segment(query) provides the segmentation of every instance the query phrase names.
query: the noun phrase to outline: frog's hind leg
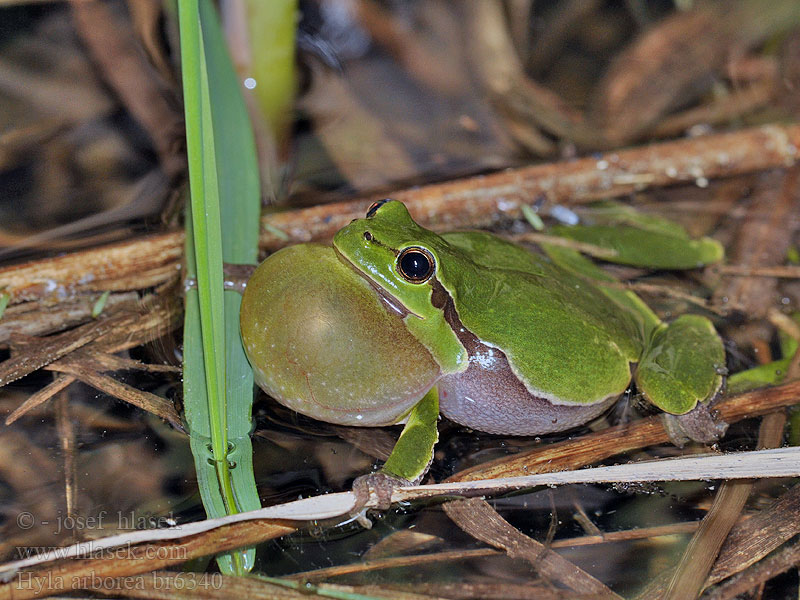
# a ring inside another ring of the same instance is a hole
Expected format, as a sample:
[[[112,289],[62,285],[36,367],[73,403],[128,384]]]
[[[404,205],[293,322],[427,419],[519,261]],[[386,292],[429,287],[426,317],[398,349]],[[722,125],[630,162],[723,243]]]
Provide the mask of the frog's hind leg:
[[[647,400],[673,417],[671,425],[677,424],[689,438],[704,442],[713,441],[723,433],[726,425],[714,422],[708,411],[709,404],[722,389],[725,371],[725,354],[722,342],[711,322],[704,317],[696,315],[683,315],[669,324],[663,324],[655,330],[636,371],[635,378],[637,386]]]

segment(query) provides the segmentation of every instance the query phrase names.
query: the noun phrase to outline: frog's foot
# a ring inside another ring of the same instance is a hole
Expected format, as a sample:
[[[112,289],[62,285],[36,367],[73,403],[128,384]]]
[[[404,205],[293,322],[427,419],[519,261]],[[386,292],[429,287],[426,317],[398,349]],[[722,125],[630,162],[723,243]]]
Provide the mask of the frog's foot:
[[[709,402],[700,403],[692,410],[682,415],[662,414],[662,420],[671,442],[678,447],[682,447],[690,440],[705,444],[713,443],[722,437],[728,428],[728,424],[715,415]]]
[[[376,509],[384,511],[391,507],[391,497],[395,488],[412,485],[411,481],[380,471],[368,474],[363,475],[355,479],[352,490],[356,497],[356,502],[349,513],[366,528],[371,528],[372,524],[366,515],[366,505],[374,492],[377,500]]]

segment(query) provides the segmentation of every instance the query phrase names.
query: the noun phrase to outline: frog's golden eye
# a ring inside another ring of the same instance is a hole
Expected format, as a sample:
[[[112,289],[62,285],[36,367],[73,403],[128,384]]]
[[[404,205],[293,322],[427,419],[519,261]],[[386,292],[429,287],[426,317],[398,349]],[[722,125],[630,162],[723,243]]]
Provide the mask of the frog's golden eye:
[[[403,250],[397,257],[397,269],[400,275],[407,281],[411,283],[418,284],[426,282],[435,273],[435,260],[430,252],[423,248],[417,247],[410,247]]]
[[[382,200],[374,202],[369,208],[366,214],[366,218],[370,218],[374,216],[378,208],[382,206],[387,203],[390,199],[382,199]]]

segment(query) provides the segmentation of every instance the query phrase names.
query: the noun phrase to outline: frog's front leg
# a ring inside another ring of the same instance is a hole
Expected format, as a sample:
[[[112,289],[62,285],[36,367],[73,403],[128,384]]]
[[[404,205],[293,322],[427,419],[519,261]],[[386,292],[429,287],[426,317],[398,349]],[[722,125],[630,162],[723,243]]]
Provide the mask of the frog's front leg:
[[[438,422],[439,408],[437,388],[433,387],[412,409],[408,415],[405,426],[388,459],[379,471],[358,477],[353,483],[353,491],[356,496],[356,502],[350,514],[362,513],[365,505],[374,491],[377,498],[379,509],[384,510],[390,508],[392,492],[395,488],[418,484],[428,470],[433,458],[433,450],[438,438]]]
[[[722,342],[710,321],[704,317],[696,315],[683,315],[669,324],[661,324],[654,332],[636,371],[636,383],[648,401],[664,411],[668,431],[673,442],[680,446],[689,438],[702,443],[707,443],[717,440],[724,432],[728,425],[715,419],[710,410],[710,405],[722,389],[725,372],[725,354]]]

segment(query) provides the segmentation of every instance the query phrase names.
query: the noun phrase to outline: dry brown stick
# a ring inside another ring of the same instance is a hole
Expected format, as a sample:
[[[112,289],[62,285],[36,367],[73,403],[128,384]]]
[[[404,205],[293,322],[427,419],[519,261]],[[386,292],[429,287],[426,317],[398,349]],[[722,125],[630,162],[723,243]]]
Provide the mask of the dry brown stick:
[[[169,365],[150,365],[131,359],[95,352],[86,352],[80,349],[66,359],[62,359],[46,366],[45,369],[63,373],[51,383],[36,392],[7,416],[5,424],[9,425],[30,411],[47,401],[76,380],[76,375],[64,374],[74,368],[89,364],[97,377],[94,381],[102,383],[104,387],[94,386],[98,389],[160,416],[164,413],[172,424],[178,423],[176,412],[167,401],[156,396],[124,384],[113,385],[109,383],[111,378],[101,376],[99,372],[132,369],[139,369],[154,372],[179,372],[180,368]],[[82,382],[92,385],[91,381],[81,377]],[[149,409],[154,407],[159,413]]]
[[[401,567],[410,567],[418,565],[424,565],[491,556],[502,554],[497,550],[483,548],[481,549],[461,550],[405,556],[396,556],[372,560],[362,560],[358,562],[296,573],[287,576],[288,579],[307,581],[316,581],[325,580],[333,577],[357,573]]]
[[[692,533],[699,527],[699,521],[689,521],[664,525],[609,532],[602,532],[598,535],[589,535],[573,538],[554,540],[550,546],[554,548],[583,546],[651,538],[661,536],[673,536],[677,534]]]
[[[526,452],[485,463],[463,470],[451,477],[447,481],[465,481],[514,476],[579,468],[613,456],[656,444],[667,443],[669,439],[660,416],[656,415],[569,440],[536,448]],[[765,414],[795,404],[800,396],[800,380],[778,386],[747,392],[721,401],[713,407],[721,419],[729,423]]]
[[[0,269],[0,289],[11,295],[11,303],[33,300],[70,298],[77,292],[87,292],[124,291],[149,287],[162,283],[177,274],[182,253],[182,234],[168,233],[73,253],[67,255],[20,264]]]
[[[110,377],[102,374],[81,362],[70,360],[62,360],[47,367],[71,375],[83,382],[99,390],[119,399],[129,403],[166,420],[178,430],[182,430],[183,426],[180,417],[171,401],[146,391],[140,390]]]
[[[133,311],[127,310],[99,316],[96,320],[66,332],[43,338],[27,337],[25,346],[15,355],[0,364],[0,387],[20,378],[59,359],[92,342],[94,349],[103,352],[117,352],[152,340],[170,329],[177,321],[179,310],[176,304],[165,297],[151,295],[142,300]]]
[[[23,377],[87,344],[101,335],[118,327],[124,327],[124,323],[130,316],[123,314],[119,314],[112,317],[100,319],[77,328],[57,335],[44,338],[35,338],[15,355],[0,364],[0,387]]]
[[[667,600],[678,600],[696,597],[701,593],[706,579],[725,539],[739,517],[752,490],[753,485],[752,481],[725,481],[721,485],[709,511],[704,518],[698,531],[694,534],[669,582],[664,594],[661,589],[653,596]],[[766,415],[762,420],[759,433],[758,448],[775,448],[781,444],[786,417],[784,412],[777,412]]]
[[[726,600],[742,596],[748,591],[791,568],[796,567],[800,561],[800,543],[796,543],[783,549],[774,555],[751,567],[729,581],[721,585],[716,589],[702,596],[705,600]]]
[[[794,164],[800,155],[800,124],[755,127],[730,133],[680,140],[610,152],[595,157],[537,165],[395,192],[390,197],[405,202],[413,216],[425,227],[444,230],[485,226],[503,219],[518,218],[521,214],[520,205],[543,197],[553,203],[574,204],[609,197],[618,197],[636,191],[704,179],[708,180]],[[355,218],[362,217],[374,197],[264,216],[264,222],[285,232],[291,243],[330,240],[334,233]],[[261,246],[272,251],[288,243],[265,230],[260,239]]]
[[[466,532],[477,539],[504,550],[512,558],[521,558],[528,561],[537,571],[547,578],[560,583],[581,594],[593,594],[598,598],[621,598],[604,584],[566,559],[537,541],[522,533],[502,518],[485,500],[478,498],[448,502],[444,507],[448,516]]]
[[[103,372],[133,370],[145,371],[153,373],[157,372],[164,373],[180,373],[182,369],[178,366],[166,364],[156,364],[144,363],[138,360],[83,348],[74,353],[73,357],[84,357],[100,368],[97,369]]]
[[[598,157],[543,164],[395,192],[391,197],[404,201],[421,225],[440,230],[486,226],[503,219],[518,218],[521,214],[520,205],[543,197],[554,203],[575,204],[605,197],[617,197],[639,190],[695,181],[699,178],[713,179],[793,164],[797,160],[800,143],[800,124],[767,126],[745,129],[736,132],[668,142],[607,153]],[[183,233],[173,232],[0,269],[0,286],[12,296],[12,302],[68,297],[77,292],[139,289],[162,283],[177,273],[182,252]],[[262,223],[281,229],[289,236],[288,242],[264,230],[260,240],[262,247],[272,251],[292,243],[330,240],[335,232],[355,218],[361,217],[374,198],[369,198],[265,215]]]
[[[93,306],[100,294],[91,294],[60,302],[55,306],[44,306],[36,302],[21,303],[7,308],[0,320],[0,345],[5,345],[12,334],[19,334],[31,336],[42,335],[64,330],[86,321],[91,317]],[[104,313],[111,313],[122,305],[135,306],[138,300],[138,294],[134,292],[124,292],[109,295],[104,308]]]
[[[137,361],[115,356],[111,353],[137,346],[156,338],[177,323],[178,306],[168,298],[157,296],[148,296],[140,302],[135,311],[121,311],[117,314],[104,316],[99,320],[59,335],[40,339],[35,338],[19,351],[20,355],[0,364],[0,374],[5,373],[9,381],[27,374],[40,367],[67,374],[35,393],[6,418],[7,425],[37,406],[45,402],[78,378],[102,391],[154,413],[181,428],[180,421],[171,403],[155,395],[140,391],[100,374],[105,371],[132,369],[143,369],[166,372],[176,371],[175,367],[167,365],[146,365]]]
[[[119,577],[144,573],[182,563],[194,558],[212,555],[232,549],[249,546],[290,533],[296,528],[264,521],[238,523],[186,538],[178,542],[164,542],[127,547],[108,553],[102,553],[96,559],[71,560],[63,561],[39,571],[21,573],[7,583],[0,585],[0,600],[17,600],[61,594],[70,589],[83,589],[91,578]]]

